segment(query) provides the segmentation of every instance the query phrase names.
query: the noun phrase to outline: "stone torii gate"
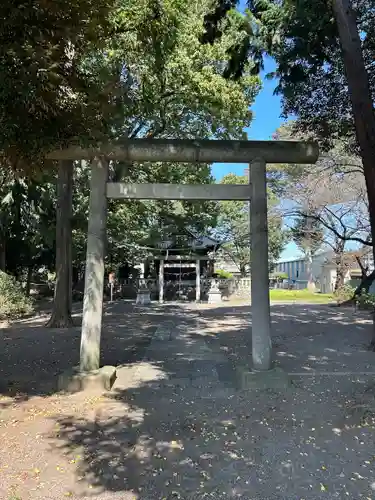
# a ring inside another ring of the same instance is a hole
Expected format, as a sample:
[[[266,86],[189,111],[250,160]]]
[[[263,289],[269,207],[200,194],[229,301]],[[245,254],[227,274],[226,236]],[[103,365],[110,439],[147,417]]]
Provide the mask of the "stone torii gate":
[[[316,162],[319,151],[318,144],[311,142],[271,141],[132,139],[120,144],[84,149],[73,147],[56,151],[47,155],[50,160],[86,160],[91,162],[90,201],[88,228],[84,298],[80,358],[80,373],[96,372],[100,365],[100,343],[102,323],[107,206],[107,198],[122,199],[197,200],[246,200],[250,202],[252,327],[252,352],[253,370],[266,372],[271,369],[272,364],[271,353],[272,349],[271,338],[268,261],[267,196],[266,187],[266,163],[312,164]],[[211,185],[141,184],[113,183],[108,180],[110,160],[119,160],[133,162],[236,163],[249,163],[249,185]]]

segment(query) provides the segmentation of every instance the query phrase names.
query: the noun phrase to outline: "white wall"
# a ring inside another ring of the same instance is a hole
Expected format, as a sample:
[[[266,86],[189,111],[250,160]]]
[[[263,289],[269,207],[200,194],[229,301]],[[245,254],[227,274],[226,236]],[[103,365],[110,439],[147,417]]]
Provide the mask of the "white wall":
[[[314,256],[312,260],[312,273],[314,281],[321,281],[322,274],[323,270],[323,266],[324,268],[326,260],[332,257],[332,253],[330,250],[329,252],[325,252]],[[330,267],[332,266],[327,266]]]
[[[286,273],[291,280],[306,280],[306,264],[304,259],[297,259],[295,260],[287,261],[278,263],[275,267],[275,272]]]
[[[290,280],[308,281],[307,268],[307,263],[304,257],[299,259],[293,259],[288,261],[280,262],[276,265],[275,270],[277,272],[286,273]],[[327,258],[331,257],[332,252],[328,251],[313,256],[312,261],[312,273],[314,281],[320,281],[321,271],[322,267]]]
[[[323,293],[331,293],[333,292],[337,274],[336,269],[332,268],[332,266],[322,266],[320,275],[319,279],[320,285],[320,291]]]

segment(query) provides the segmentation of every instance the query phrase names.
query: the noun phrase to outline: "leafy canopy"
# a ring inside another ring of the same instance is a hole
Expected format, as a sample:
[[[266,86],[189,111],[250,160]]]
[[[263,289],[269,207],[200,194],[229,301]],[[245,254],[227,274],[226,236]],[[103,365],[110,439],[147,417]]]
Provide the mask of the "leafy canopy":
[[[0,150],[6,158],[19,168],[18,159],[23,158],[35,158],[43,149],[67,143],[81,135],[87,135],[87,130],[97,128],[97,94],[94,100],[90,87],[93,82],[83,73],[79,63],[89,47],[100,43],[108,34],[108,16],[115,3],[110,0],[76,0],[67,2],[60,0],[52,2],[25,0],[4,0],[0,6],[0,16],[2,20],[0,28],[0,69],[2,77],[0,84]]]
[[[249,11],[248,18],[252,28],[252,36],[259,53],[271,55],[276,60],[276,72],[267,76],[279,78],[279,83],[275,91],[281,95],[284,116],[296,115],[298,118],[294,125],[295,132],[300,129],[314,133],[326,149],[331,148],[334,141],[344,136],[348,137],[347,145],[350,151],[357,150],[351,102],[348,90],[337,27],[331,3],[323,0],[247,0]],[[361,34],[362,50],[372,92],[375,92],[375,67],[373,63],[375,55],[375,27],[374,6],[372,0],[361,0],[351,3],[356,12],[358,29]],[[239,1],[215,0],[215,13],[206,18],[207,36],[210,41],[216,39],[225,8],[238,7]],[[249,39],[237,52],[233,59],[231,76],[240,73],[241,64],[252,52],[254,45]]]
[[[31,18],[25,17],[25,37],[16,48],[23,57],[26,43],[37,56],[29,83],[23,72],[16,84],[24,90],[18,105],[29,109],[41,102],[41,111],[28,121],[19,138],[13,129],[5,127],[6,119],[20,127],[21,116],[12,116],[3,108],[4,129],[10,134],[0,147],[8,150],[13,143],[16,154],[33,154],[69,141],[123,140],[128,137],[217,138],[243,138],[243,130],[251,121],[250,108],[260,88],[260,78],[253,74],[254,61],[246,62],[242,76],[235,81],[226,78],[225,71],[228,51],[248,36],[242,15],[231,11],[222,24],[222,37],[211,44],[202,44],[205,14],[211,11],[211,2],[207,0],[192,4],[186,0],[170,0],[162,3],[156,0],[99,2],[98,10],[88,1],[68,5],[58,3],[36,35],[31,27]],[[2,239],[8,247],[7,260],[16,274],[26,267],[51,266],[54,259],[54,233],[55,215],[54,170],[44,169],[38,178],[12,177],[3,182],[0,192],[4,205]],[[111,200],[108,211],[108,253],[113,262],[141,257],[139,246],[171,228],[190,227],[200,232],[215,224],[216,204],[205,202],[200,203],[151,201],[123,203]],[[129,182],[213,183],[209,165],[165,164],[129,164],[114,161],[112,178]],[[89,166],[76,163],[73,190],[73,260],[78,267],[84,262],[88,203]],[[3,96],[4,100],[13,100],[12,87],[3,83]],[[29,61],[25,56],[21,67],[27,72]],[[52,78],[46,95],[44,78]],[[56,41],[60,43],[54,52],[48,52]],[[11,259],[19,248],[19,260]],[[57,41],[53,26],[62,36]],[[39,14],[44,17],[43,5]]]

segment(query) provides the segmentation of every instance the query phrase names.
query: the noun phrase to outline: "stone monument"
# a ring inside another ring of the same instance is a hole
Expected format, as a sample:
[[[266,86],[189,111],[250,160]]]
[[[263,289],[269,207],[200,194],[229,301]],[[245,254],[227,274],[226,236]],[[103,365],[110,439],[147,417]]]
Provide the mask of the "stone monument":
[[[137,289],[136,305],[142,305],[142,306],[151,304],[150,291],[145,280],[140,280],[138,290]]]
[[[221,303],[222,301],[222,295],[217,283],[217,282],[214,278],[211,282],[211,284],[210,288],[208,292],[208,303],[211,304]]]

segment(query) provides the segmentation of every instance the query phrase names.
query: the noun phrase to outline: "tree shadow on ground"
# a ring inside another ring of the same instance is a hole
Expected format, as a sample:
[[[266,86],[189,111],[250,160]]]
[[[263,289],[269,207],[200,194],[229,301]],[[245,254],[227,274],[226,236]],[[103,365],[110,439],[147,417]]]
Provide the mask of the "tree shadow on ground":
[[[82,311],[82,304],[75,304],[73,311],[76,326],[68,329],[50,328],[45,327],[46,317],[42,315],[23,319],[6,328],[0,329],[0,338],[2,345],[0,352],[0,396],[14,398],[14,402],[34,396],[48,396],[57,392],[58,378],[61,373],[79,364],[80,340],[80,326]],[[173,318],[182,309],[177,305],[159,306],[155,304],[150,308],[135,307],[131,301],[120,301],[105,304],[103,314],[103,329],[101,341],[101,365],[112,365],[116,366],[129,365],[140,361],[155,331],[162,319]],[[189,319],[189,312],[186,312],[186,319]],[[7,400],[3,405],[9,405]]]
[[[373,460],[374,419],[363,411],[355,411],[374,398],[373,375],[363,375],[365,365],[375,356],[365,349],[371,328],[363,317],[354,318],[350,312],[341,312],[339,316],[324,306],[273,306],[273,323],[276,343],[275,356],[284,352],[280,357],[286,371],[297,373],[295,386],[285,391],[245,391],[239,389],[232,369],[216,379],[210,372],[211,368],[228,362],[232,368],[231,357],[239,364],[248,364],[248,351],[241,342],[249,342],[249,308],[227,306],[186,314],[174,333],[182,339],[178,349],[167,339],[151,346],[134,379],[125,387],[116,388],[91,418],[78,418],[73,415],[56,419],[57,430],[50,438],[51,446],[73,457],[81,456],[76,473],[98,498],[114,498],[148,500],[154,499],[255,498],[259,500],[294,498],[322,499],[323,492],[329,492],[327,498],[357,498],[373,495]],[[346,376],[310,376],[311,371],[347,372]],[[301,371],[309,376],[300,376]]]
[[[372,319],[368,313],[364,312],[355,313],[350,309],[338,309],[323,305],[282,304],[272,306],[272,338],[275,363],[280,365],[287,371],[296,372],[313,371],[324,365],[330,365],[330,371],[350,369],[355,371],[357,362],[363,364],[363,371],[369,371],[374,359],[374,355],[369,347],[372,335]],[[251,308],[247,306],[232,307],[222,306],[223,307],[202,312],[202,319],[208,324],[220,315],[224,318],[222,328],[226,327],[226,322],[235,321],[238,328],[229,332],[224,329],[223,334],[211,334],[209,342],[226,350],[227,355],[235,359],[241,359],[245,351],[251,359],[251,330],[250,325],[246,330],[246,325],[251,319]]]

